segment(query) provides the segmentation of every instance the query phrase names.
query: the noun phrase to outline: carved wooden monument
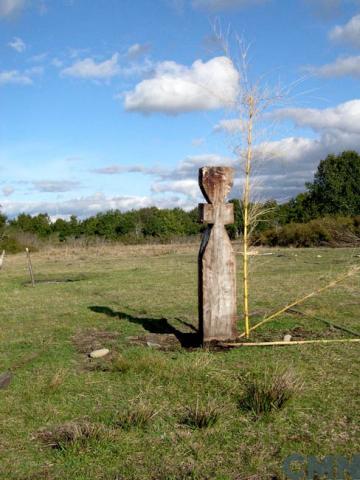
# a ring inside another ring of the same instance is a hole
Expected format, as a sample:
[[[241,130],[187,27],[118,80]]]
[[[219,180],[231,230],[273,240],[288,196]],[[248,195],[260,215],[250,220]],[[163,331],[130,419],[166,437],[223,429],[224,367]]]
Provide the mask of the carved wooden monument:
[[[236,322],[237,318],[236,303],[236,263],[232,245],[224,225],[234,223],[233,205],[225,203],[226,198],[232,187],[234,170],[228,167],[204,167],[199,170],[199,185],[204,196],[208,203],[199,205],[201,222],[208,224],[203,236],[200,248],[199,257],[199,326],[203,342],[208,342],[212,340],[234,340],[237,336]]]

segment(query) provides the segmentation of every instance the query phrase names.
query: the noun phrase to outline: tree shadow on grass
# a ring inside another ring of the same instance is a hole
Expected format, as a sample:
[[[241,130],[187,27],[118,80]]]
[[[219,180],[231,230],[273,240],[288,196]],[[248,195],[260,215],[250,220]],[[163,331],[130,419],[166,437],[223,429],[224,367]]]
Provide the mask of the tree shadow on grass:
[[[114,317],[134,323],[142,326],[144,329],[153,334],[173,334],[184,348],[193,348],[201,346],[201,339],[198,331],[193,325],[178,318],[176,320],[192,330],[192,332],[182,332],[169,323],[168,319],[164,318],[155,318],[139,316],[135,316],[125,312],[118,312],[106,306],[90,306],[89,309],[94,312],[104,314],[110,317]]]

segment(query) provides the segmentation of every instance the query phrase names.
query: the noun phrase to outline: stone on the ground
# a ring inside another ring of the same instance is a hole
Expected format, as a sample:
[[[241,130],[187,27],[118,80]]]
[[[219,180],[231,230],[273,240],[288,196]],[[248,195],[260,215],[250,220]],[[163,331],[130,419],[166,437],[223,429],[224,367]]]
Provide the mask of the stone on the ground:
[[[105,356],[110,353],[109,349],[105,348],[100,349],[96,350],[95,350],[91,352],[89,356],[92,358],[101,358]]]
[[[160,349],[161,347],[162,346],[158,343],[153,342],[151,341],[147,341],[146,343],[148,347],[153,348],[155,348]]]
[[[286,334],[285,336],[284,334],[284,338],[283,341],[286,342],[290,342],[292,337],[290,334]]]

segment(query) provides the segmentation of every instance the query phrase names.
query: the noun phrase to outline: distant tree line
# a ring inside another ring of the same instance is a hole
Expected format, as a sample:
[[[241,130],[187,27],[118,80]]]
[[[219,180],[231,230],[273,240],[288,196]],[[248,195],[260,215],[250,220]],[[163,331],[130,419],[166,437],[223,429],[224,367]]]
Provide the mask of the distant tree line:
[[[354,151],[346,151],[338,155],[329,155],[319,163],[313,182],[306,183],[306,191],[299,194],[288,202],[279,204],[274,200],[270,200],[259,206],[267,212],[257,226],[253,235],[255,243],[269,245],[285,245],[306,246],[330,243],[334,236],[338,239],[334,232],[340,230],[349,232],[348,238],[357,238],[360,234],[360,155]],[[139,243],[151,240],[166,242],[174,238],[198,235],[204,227],[198,222],[198,208],[187,212],[179,208],[169,209],[159,209],[154,206],[126,212],[111,210],[82,220],[73,215],[67,220],[59,218],[53,223],[48,214],[44,213],[33,216],[23,213],[10,220],[0,213],[0,248],[4,248],[4,243],[9,242],[19,232],[32,234],[42,239],[52,239],[63,242],[70,238],[93,237],[101,237],[108,240],[117,240],[126,243]],[[235,224],[227,226],[230,237],[234,239],[241,235],[243,225],[241,202],[237,199],[233,199],[235,218]]]

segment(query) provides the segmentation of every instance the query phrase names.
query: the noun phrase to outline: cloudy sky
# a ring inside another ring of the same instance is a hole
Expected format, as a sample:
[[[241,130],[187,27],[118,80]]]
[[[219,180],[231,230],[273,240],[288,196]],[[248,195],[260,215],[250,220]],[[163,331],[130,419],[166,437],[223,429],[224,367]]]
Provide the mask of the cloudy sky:
[[[266,126],[267,137],[259,137],[255,152],[270,153],[260,157],[255,174],[255,193],[262,199],[273,198],[283,201],[304,189],[304,183],[312,179],[317,163],[329,153],[337,153],[345,149],[360,149],[360,2],[355,0],[8,0],[0,0],[0,205],[6,214],[47,212],[53,217],[71,215],[87,216],[111,208],[129,209],[148,206],[192,208],[201,200],[197,183],[197,169],[205,165],[234,165],[237,179],[232,196],[239,194],[242,172],[233,150],[240,140],[239,123],[232,108],[241,90],[242,81],[235,64],[238,52],[233,40],[236,33],[249,45],[249,76],[270,87],[282,84],[287,97],[267,115],[262,125]],[[225,56],[214,36],[220,25],[230,43],[232,60]]]

